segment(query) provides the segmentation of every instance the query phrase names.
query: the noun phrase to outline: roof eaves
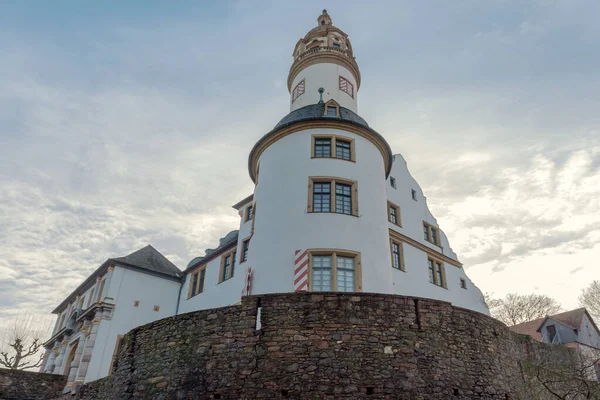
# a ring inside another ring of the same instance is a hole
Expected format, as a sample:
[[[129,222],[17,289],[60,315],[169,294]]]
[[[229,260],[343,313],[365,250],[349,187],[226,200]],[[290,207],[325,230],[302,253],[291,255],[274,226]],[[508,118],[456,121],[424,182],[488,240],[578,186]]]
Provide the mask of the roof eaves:
[[[232,206],[233,209],[239,210],[240,208],[253,200],[253,193],[242,200]]]
[[[235,245],[237,245],[238,237],[236,237],[235,240],[231,240],[230,242],[225,243],[222,247],[218,248],[210,254],[205,256],[184,270],[184,275],[188,273],[189,271],[194,269],[200,265],[208,263],[214,259],[218,256],[222,254],[227,250],[231,249]]]

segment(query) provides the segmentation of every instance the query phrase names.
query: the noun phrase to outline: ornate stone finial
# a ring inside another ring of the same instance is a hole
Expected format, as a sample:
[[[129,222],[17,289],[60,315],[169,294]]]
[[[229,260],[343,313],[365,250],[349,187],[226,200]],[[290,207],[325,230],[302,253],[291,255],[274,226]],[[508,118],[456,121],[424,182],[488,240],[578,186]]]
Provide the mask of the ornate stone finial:
[[[318,20],[318,26],[325,26],[332,25],[332,21],[330,16],[328,14],[326,9],[323,9],[323,10],[322,14],[318,17],[317,22]]]

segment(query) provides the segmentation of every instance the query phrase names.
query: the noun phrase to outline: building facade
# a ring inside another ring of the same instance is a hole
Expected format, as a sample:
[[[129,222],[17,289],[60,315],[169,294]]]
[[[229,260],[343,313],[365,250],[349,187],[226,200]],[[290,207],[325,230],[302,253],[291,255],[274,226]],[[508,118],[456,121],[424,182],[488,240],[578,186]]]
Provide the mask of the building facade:
[[[58,316],[51,338],[44,343],[45,351],[41,372],[66,375],[68,379],[64,392],[75,391],[78,385],[110,375],[116,348],[121,337],[135,327],[175,314],[182,275],[178,268],[150,245],[124,257],[108,259],[52,312]]]
[[[303,292],[363,292],[421,297],[445,301],[459,307],[490,315],[482,293],[466,275],[463,267],[428,207],[423,191],[412,177],[402,156],[393,153],[387,141],[358,114],[358,93],[362,78],[348,36],[333,24],[326,10],[317,18],[317,26],[298,41],[293,52],[294,60],[287,79],[290,96],[290,112],[251,149],[248,161],[249,175],[255,186],[253,193],[233,206],[240,214],[240,226],[220,240],[217,247],[190,261],[183,273],[150,246],[126,257],[108,260],[54,311],[58,316],[56,329],[46,344],[46,359],[41,371],[68,375],[67,391],[76,389],[78,384],[98,379],[110,374],[113,356],[120,336],[136,326],[172,315],[237,304],[246,295]]]
[[[234,206],[241,215],[240,229],[221,240],[219,247],[204,257],[192,260],[186,271],[186,290],[181,291],[181,310],[189,311],[232,304],[240,301],[240,295],[301,291],[364,292],[418,296],[448,301],[458,306],[489,314],[481,292],[466,275],[446,236],[429,210],[422,190],[410,174],[403,156],[393,153],[385,138],[373,129],[358,113],[358,93],[362,78],[348,36],[333,24],[325,9],[317,20],[317,26],[297,42],[293,54],[294,60],[287,79],[290,96],[290,112],[272,130],[259,140],[250,152],[248,165],[250,177],[255,184],[254,193]]]

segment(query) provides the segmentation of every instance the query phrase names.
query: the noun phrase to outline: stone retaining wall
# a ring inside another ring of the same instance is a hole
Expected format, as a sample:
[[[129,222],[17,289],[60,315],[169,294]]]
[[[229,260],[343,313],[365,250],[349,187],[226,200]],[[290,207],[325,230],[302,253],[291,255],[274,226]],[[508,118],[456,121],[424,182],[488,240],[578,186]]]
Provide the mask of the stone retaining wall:
[[[138,399],[363,399],[399,399],[408,400],[431,399],[529,399],[526,388],[532,384],[523,375],[521,360],[535,358],[539,345],[526,337],[512,333],[502,323],[479,313],[454,307],[444,302],[400,296],[361,293],[347,294],[321,294],[301,293],[245,297],[240,305],[185,314],[161,320],[135,329],[125,336],[119,349],[116,369],[113,376],[82,386],[77,394],[64,398],[89,400]],[[561,346],[556,348],[557,360],[570,358],[568,350]],[[259,308],[261,330],[255,330]]]
[[[45,400],[50,399],[60,394],[66,383],[66,377],[58,375],[35,373],[37,372],[19,371],[4,369],[0,369],[0,400],[8,399],[15,400]]]

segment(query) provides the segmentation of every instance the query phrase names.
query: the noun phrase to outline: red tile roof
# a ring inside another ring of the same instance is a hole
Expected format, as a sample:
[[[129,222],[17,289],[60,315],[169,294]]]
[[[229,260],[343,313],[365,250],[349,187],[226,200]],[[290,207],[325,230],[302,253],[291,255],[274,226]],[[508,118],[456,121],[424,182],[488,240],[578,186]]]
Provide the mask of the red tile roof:
[[[542,336],[539,329],[548,317],[573,329],[580,329],[583,319],[587,312],[585,308],[581,308],[574,310],[565,312],[526,322],[509,327],[510,330],[517,333],[528,335],[538,341],[542,341]]]

